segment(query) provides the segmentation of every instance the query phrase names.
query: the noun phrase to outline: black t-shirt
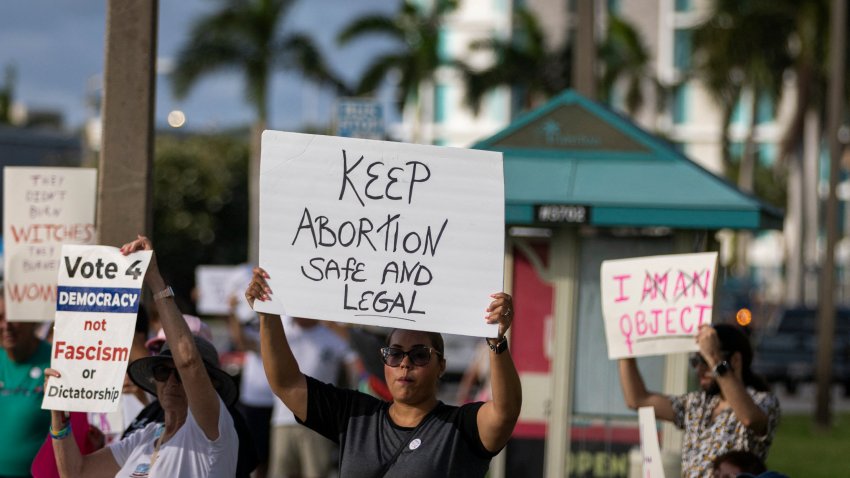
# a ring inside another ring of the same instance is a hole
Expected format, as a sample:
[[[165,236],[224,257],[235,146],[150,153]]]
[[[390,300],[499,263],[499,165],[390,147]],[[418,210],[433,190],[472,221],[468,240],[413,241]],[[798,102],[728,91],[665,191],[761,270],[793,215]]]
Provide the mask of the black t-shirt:
[[[432,477],[484,477],[489,468],[490,459],[496,454],[488,451],[481,442],[477,426],[477,413],[483,402],[473,403],[460,407],[448,406],[441,402],[423,421],[418,430],[397,426],[388,415],[389,403],[357,391],[340,389],[308,377],[308,402],[307,421],[300,422],[340,445],[340,477],[401,477],[405,478]],[[380,474],[401,446],[403,450],[384,476]]]

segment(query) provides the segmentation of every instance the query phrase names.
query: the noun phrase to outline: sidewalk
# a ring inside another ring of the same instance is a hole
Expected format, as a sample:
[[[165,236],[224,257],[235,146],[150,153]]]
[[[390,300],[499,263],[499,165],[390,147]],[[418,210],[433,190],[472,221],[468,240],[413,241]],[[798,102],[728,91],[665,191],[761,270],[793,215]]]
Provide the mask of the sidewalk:
[[[816,402],[816,385],[812,383],[799,384],[796,394],[790,396],[781,384],[775,384],[774,390],[780,401],[782,412],[784,414],[797,414],[814,413]],[[834,412],[843,412],[850,411],[850,398],[844,396],[843,392],[843,387],[839,385],[834,385],[832,389],[832,394],[831,405]]]

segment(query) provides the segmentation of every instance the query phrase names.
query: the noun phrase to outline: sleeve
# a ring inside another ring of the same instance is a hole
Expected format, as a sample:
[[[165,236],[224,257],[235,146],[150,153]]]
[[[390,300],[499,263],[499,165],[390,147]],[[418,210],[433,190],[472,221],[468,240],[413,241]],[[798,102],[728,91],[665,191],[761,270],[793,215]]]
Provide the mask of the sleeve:
[[[297,422],[321,434],[335,443],[339,444],[341,435],[346,431],[349,419],[358,410],[365,410],[371,407],[377,407],[381,403],[378,399],[356,391],[338,388],[332,385],[321,382],[309,376],[305,376],[307,380],[308,396],[308,407],[306,420],[302,421],[296,417]]]
[[[773,436],[777,428],[780,417],[780,406],[778,398],[773,393],[767,392],[757,392],[752,395],[754,403],[767,415],[768,419],[767,432],[762,436],[755,436],[758,440],[763,441]]]
[[[688,395],[680,395],[676,396],[672,395],[668,397],[670,400],[674,415],[672,423],[679,429],[685,430],[685,424],[687,399]]]
[[[481,440],[477,424],[477,416],[480,409],[484,402],[474,402],[463,405],[459,409],[459,420],[461,431],[473,452],[477,455],[488,460],[497,455],[501,450],[494,452],[487,450]]]

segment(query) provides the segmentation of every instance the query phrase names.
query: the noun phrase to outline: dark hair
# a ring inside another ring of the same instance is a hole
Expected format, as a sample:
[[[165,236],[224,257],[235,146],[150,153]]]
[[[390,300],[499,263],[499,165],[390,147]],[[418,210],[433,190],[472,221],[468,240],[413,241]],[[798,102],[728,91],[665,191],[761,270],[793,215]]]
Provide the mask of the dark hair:
[[[721,345],[722,352],[729,357],[736,352],[740,353],[741,358],[742,378],[745,385],[753,388],[759,391],[768,391],[769,387],[765,381],[751,370],[753,358],[753,349],[748,336],[743,332],[739,326],[728,324],[716,324],[714,327]]]
[[[734,450],[717,456],[713,461],[712,469],[717,470],[722,463],[729,463],[739,468],[742,473],[760,474],[767,471],[766,465],[761,458],[751,452],[742,450]]]
[[[416,332],[421,332],[428,336],[433,348],[439,352],[441,356],[445,359],[444,346],[444,340],[441,334],[436,332],[420,331],[413,331]],[[391,339],[395,332],[403,330],[407,331],[409,329],[400,329],[396,328],[391,330],[389,334],[386,337],[385,343],[387,346],[391,345]]]

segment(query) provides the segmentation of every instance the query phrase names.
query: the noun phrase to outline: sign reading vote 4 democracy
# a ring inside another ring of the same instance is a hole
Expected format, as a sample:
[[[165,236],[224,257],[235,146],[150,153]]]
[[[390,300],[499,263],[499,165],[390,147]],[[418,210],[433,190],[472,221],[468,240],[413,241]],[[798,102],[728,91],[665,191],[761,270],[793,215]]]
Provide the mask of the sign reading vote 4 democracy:
[[[63,410],[93,412],[112,412],[117,408],[130,353],[143,278],[151,257],[151,251],[140,251],[124,257],[117,248],[104,246],[66,246],[62,250],[58,279],[55,325],[51,359],[51,367],[62,373],[60,378],[51,377],[46,388],[42,408]]]
[[[256,311],[337,321],[480,336],[495,336],[498,328],[483,321],[491,293],[502,290],[504,254],[504,192],[501,154],[484,151],[267,131],[263,134],[260,188],[260,264],[270,275],[269,285],[276,294],[270,302],[254,302]]]
[[[712,317],[717,258],[717,253],[695,253],[603,261],[601,268],[601,282],[602,304],[608,349],[610,359],[680,352],[697,351],[697,346],[694,339],[701,324],[711,324]]]

